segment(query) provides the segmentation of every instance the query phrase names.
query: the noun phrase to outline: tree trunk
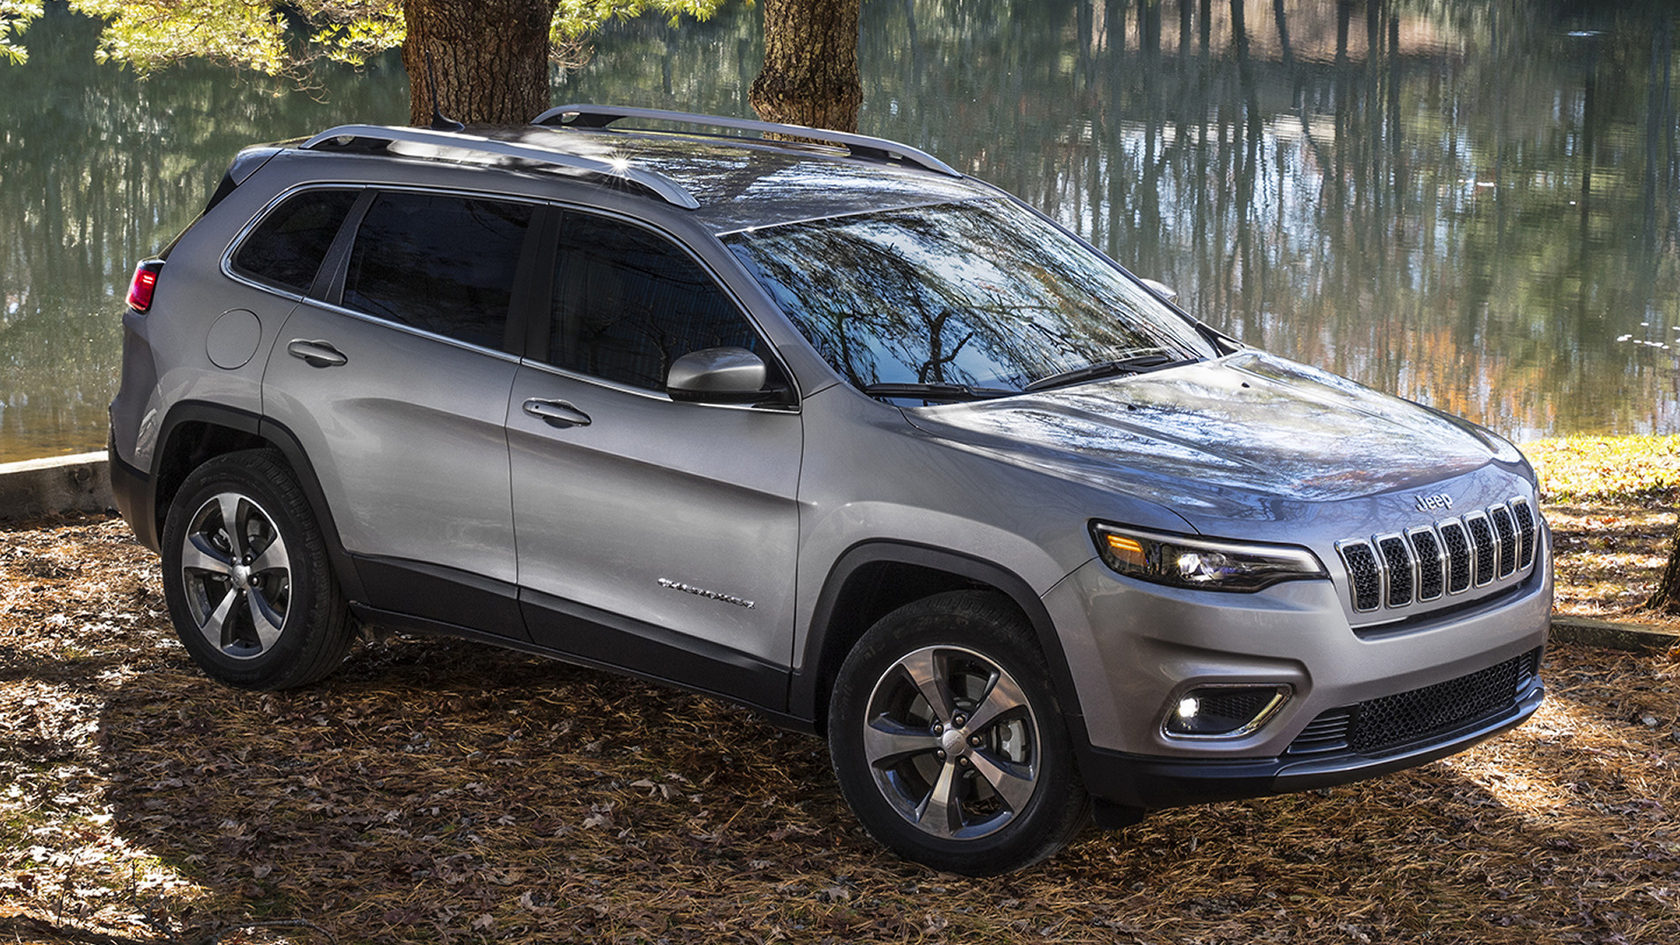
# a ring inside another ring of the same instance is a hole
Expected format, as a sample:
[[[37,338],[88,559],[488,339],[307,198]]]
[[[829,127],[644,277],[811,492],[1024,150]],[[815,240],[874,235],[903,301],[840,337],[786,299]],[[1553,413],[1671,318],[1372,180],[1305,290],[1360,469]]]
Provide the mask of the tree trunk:
[[[749,100],[761,119],[850,132],[856,131],[862,94],[857,55],[860,0],[762,0],[765,44],[764,68],[750,87]]]
[[[1680,522],[1677,523],[1666,566],[1657,587],[1645,605],[1645,609],[1671,614],[1680,615]]]
[[[463,123],[508,125],[525,123],[549,106],[549,31],[558,0],[402,0],[406,33],[401,58],[411,84],[411,122],[416,125],[430,125],[434,110]]]

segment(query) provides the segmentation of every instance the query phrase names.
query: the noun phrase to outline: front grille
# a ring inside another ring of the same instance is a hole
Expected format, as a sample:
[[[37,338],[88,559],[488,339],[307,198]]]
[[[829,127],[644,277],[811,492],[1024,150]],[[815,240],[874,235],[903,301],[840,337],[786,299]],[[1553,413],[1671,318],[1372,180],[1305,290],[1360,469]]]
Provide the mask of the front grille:
[[[1508,710],[1537,673],[1541,649],[1535,649],[1486,669],[1437,684],[1326,711],[1314,719],[1286,750],[1289,755],[1317,754],[1347,749],[1362,755],[1379,755],[1443,738],[1464,727]]]
[[[1534,565],[1541,525],[1527,498],[1519,498],[1399,533],[1340,541],[1335,545],[1347,569],[1354,611],[1362,613],[1431,601],[1512,578]]]

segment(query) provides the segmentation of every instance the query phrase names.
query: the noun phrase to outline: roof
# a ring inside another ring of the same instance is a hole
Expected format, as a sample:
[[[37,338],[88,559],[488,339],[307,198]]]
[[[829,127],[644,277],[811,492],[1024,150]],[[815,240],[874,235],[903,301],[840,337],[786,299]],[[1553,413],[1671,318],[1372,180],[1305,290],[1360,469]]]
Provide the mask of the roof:
[[[573,126],[550,124],[459,132],[363,125],[343,126],[325,131],[303,143],[305,149],[378,150],[443,160],[511,162],[528,167],[549,164],[560,172],[608,178],[693,213],[697,222],[716,232],[869,211],[995,196],[995,190],[910,147],[879,139],[746,121],[635,109],[595,112],[588,105],[550,111],[596,119]],[[750,138],[685,131],[618,130],[601,126],[627,116],[686,124],[788,133],[801,131],[837,140],[836,144]]]

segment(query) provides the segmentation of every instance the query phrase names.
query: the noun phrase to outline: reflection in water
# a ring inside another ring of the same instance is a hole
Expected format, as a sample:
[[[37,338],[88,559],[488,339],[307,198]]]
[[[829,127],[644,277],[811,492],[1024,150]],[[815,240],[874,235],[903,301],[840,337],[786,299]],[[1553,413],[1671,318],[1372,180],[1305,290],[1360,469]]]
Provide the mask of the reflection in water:
[[[1141,273],[1172,284],[1196,316],[1277,353],[1475,418],[1517,438],[1552,432],[1680,432],[1680,264],[1674,67],[1675,10],[1660,2],[1586,5],[1521,0],[1219,3],[1082,0],[871,0],[863,8],[864,130],[921,146],[958,168],[1012,189]],[[172,70],[145,82],[91,61],[94,28],[57,10],[29,30],[30,64],[0,67],[0,461],[98,447],[119,361],[118,309],[129,270],[192,218],[237,146],[314,131],[341,120],[402,121],[407,87],[393,59],[364,75],[333,78],[327,103],[208,68]],[[592,65],[556,85],[555,100],[596,100],[749,116],[746,92],[762,58],[757,8],[733,7],[705,25],[630,21],[600,37]]]

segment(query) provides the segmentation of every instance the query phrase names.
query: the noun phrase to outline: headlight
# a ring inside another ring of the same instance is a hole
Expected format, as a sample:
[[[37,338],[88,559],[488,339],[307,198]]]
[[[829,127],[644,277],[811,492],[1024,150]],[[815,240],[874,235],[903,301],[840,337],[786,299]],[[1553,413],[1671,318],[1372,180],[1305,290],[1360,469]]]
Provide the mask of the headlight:
[[[1226,591],[1251,592],[1285,580],[1327,577],[1326,571],[1313,553],[1304,548],[1276,545],[1243,544],[1138,531],[1095,522],[1091,529],[1100,556],[1109,567],[1120,574],[1148,581],[1182,587]]]

